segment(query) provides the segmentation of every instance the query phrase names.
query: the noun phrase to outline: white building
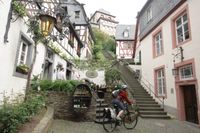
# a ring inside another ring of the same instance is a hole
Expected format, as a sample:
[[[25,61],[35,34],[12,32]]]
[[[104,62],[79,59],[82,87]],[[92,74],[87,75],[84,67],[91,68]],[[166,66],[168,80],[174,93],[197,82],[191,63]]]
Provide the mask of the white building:
[[[141,73],[141,80],[143,81],[147,80],[150,84],[154,86],[152,89],[158,98],[164,99],[165,107],[164,107],[166,111],[175,116],[180,120],[187,121],[197,124],[200,124],[200,91],[199,87],[200,83],[200,62],[199,58],[200,46],[200,37],[199,39],[200,31],[200,18],[198,17],[200,1],[196,0],[172,0],[168,1],[148,0],[140,12],[138,16],[138,35],[136,39],[137,43],[135,57],[141,53],[141,66],[138,68],[132,66],[135,70],[138,69]]]
[[[3,11],[0,16],[1,21],[0,26],[0,39],[1,43],[0,48],[0,59],[1,63],[0,70],[1,75],[0,78],[0,102],[2,102],[4,96],[14,96],[20,93],[24,93],[25,88],[27,79],[27,72],[20,71],[19,67],[22,63],[26,66],[30,67],[33,60],[34,50],[34,41],[31,34],[26,32],[30,28],[27,24],[28,17],[19,17],[10,9],[11,4],[11,0],[2,0],[0,4],[0,9]],[[37,56],[32,75],[40,75],[40,78],[45,79],[55,80],[57,73],[57,68],[59,65],[63,65],[66,75],[66,79],[71,79],[74,77],[75,71],[74,67],[70,61],[70,59],[75,58],[91,58],[91,51],[87,50],[89,54],[88,55],[84,54],[82,55],[84,52],[83,48],[90,48],[92,44],[91,32],[87,28],[87,47],[84,47],[85,43],[81,40],[79,35],[76,31],[72,23],[70,21],[67,28],[65,28],[66,34],[61,34],[58,27],[53,29],[52,36],[56,38],[55,41],[50,41],[47,46],[42,43],[38,44],[37,49]],[[27,4],[26,9],[29,16],[33,15],[34,11],[37,11],[38,7],[37,3],[32,2],[31,5]],[[43,2],[44,6],[48,6],[53,5]],[[71,40],[72,44],[68,44]],[[33,10],[29,10],[33,8]]]
[[[118,23],[115,19],[115,16],[111,15],[108,11],[105,11],[104,9],[100,9],[98,10],[92,15],[90,19],[90,23],[92,27],[96,27],[103,31],[104,32],[110,35],[111,36],[115,36],[116,31],[116,27],[119,22]]]

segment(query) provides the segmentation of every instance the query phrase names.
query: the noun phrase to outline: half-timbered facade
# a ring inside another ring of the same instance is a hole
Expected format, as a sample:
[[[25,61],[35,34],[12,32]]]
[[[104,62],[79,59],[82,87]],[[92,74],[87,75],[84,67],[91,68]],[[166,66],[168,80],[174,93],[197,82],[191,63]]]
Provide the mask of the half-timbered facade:
[[[93,36],[91,27],[89,23],[89,20],[86,14],[84,7],[84,5],[79,3],[78,1],[74,0],[68,0],[68,3],[72,3],[67,5],[68,13],[70,17],[70,21],[72,22],[77,33],[79,37],[83,44],[83,48],[81,48],[81,53],[82,53],[80,57],[82,59],[87,59],[92,57],[92,45],[94,45],[94,36]]]
[[[30,28],[28,24],[28,19],[35,17],[39,13],[43,13],[44,10],[49,15],[58,19],[58,13],[64,16],[68,15],[69,10],[67,5],[71,5],[75,6],[80,4],[72,4],[66,1],[54,0],[44,0],[40,1],[34,0],[14,0],[20,3],[25,7],[27,16],[20,17],[14,12],[13,5],[11,0],[3,0],[0,4],[0,9],[4,11],[2,13],[0,16],[1,21],[0,26],[1,30],[0,39],[1,43],[0,50],[0,61],[4,63],[0,66],[0,74],[1,72],[0,81],[0,102],[2,102],[4,96],[10,96],[14,97],[21,93],[23,94],[25,89],[27,78],[27,71],[22,71],[21,68],[29,69],[31,64],[33,60],[35,42],[32,34],[26,31]],[[67,79],[72,79],[76,76],[74,72],[75,68],[70,60],[75,58],[80,59],[83,57],[86,58],[91,58],[91,51],[88,50],[88,56],[84,56],[85,43],[76,29],[74,22],[70,20],[64,21],[68,23],[58,23],[61,21],[58,20],[52,32],[46,39],[50,41],[46,42],[41,42],[37,44],[36,59],[32,74],[32,75],[39,75],[39,78],[44,79],[56,80],[59,66],[63,66],[66,78]],[[87,41],[90,40],[90,44],[86,44],[89,48],[92,43],[91,31],[87,30]]]
[[[119,22],[115,20],[115,16],[111,15],[108,11],[105,11],[104,9],[100,9],[98,10],[91,16],[90,21],[91,26],[99,28],[99,29],[108,34],[111,36],[115,36],[116,31],[116,27]]]
[[[192,122],[190,123],[200,124],[200,92],[199,88],[200,80],[200,63],[199,59],[200,45],[199,31],[200,25],[199,26],[200,18],[198,17],[200,1],[194,0],[167,0],[163,1],[157,0],[148,0],[142,9],[137,17],[138,19],[137,42],[135,57],[141,53],[141,60],[142,64],[140,68],[132,67],[136,70],[138,69],[141,73],[141,81],[145,82],[153,87],[149,88],[155,93],[158,98],[164,99],[164,109],[175,116],[179,119],[185,121]]]
[[[116,54],[118,59],[131,59],[133,55],[134,42],[135,32],[135,26],[133,25],[117,25],[116,30],[116,38],[115,36],[116,44]]]

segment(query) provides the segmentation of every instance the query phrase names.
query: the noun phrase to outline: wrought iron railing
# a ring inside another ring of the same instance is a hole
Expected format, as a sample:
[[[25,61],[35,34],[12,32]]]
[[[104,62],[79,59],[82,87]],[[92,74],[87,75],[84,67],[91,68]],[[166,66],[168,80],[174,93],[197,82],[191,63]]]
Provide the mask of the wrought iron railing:
[[[160,97],[153,91],[154,87],[148,80],[143,77],[141,73],[139,74],[129,67],[129,63],[125,61],[121,60],[119,61],[122,62],[123,62],[125,68],[125,65],[127,69],[131,72],[135,74],[135,77],[145,89],[146,90],[147,90],[150,95],[153,96],[154,99],[160,104],[163,109],[164,107],[164,103],[165,97]]]

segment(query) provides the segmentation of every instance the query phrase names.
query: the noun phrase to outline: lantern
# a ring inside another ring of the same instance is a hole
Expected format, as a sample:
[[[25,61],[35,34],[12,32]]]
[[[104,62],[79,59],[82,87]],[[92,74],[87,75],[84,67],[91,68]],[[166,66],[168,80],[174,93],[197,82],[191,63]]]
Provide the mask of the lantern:
[[[52,31],[55,23],[56,23],[56,19],[53,17],[49,15],[40,15],[39,17],[41,21],[40,28],[41,28],[41,32],[44,36],[48,36]]]

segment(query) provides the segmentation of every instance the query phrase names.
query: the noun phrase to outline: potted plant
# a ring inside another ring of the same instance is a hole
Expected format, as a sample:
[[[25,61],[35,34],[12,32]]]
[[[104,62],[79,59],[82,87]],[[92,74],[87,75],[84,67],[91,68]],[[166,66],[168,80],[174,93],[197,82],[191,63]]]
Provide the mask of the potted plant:
[[[26,64],[20,64],[16,67],[16,71],[23,74],[28,74],[29,68]]]

